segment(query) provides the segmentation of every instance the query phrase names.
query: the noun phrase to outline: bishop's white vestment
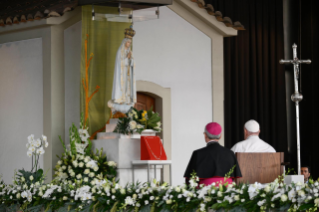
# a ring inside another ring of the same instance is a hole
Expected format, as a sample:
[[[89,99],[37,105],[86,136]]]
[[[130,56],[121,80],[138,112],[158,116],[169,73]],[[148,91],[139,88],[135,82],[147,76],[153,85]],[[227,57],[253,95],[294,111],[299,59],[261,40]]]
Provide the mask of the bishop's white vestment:
[[[276,150],[270,145],[264,141],[260,139],[258,135],[250,135],[246,140],[239,142],[232,147],[231,149],[234,153],[239,152],[245,152],[249,153],[256,152],[276,152]]]

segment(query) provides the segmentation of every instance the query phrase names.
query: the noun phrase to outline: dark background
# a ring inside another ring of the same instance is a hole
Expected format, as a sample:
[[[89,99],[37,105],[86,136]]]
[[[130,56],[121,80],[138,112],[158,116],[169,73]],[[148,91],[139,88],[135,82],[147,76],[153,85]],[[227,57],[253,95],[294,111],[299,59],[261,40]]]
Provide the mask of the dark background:
[[[319,25],[318,21],[319,17],[317,9],[319,5],[319,0],[206,0],[206,4],[212,4],[216,11],[221,11],[224,17],[228,16],[234,21],[240,21],[245,27],[246,31],[238,31],[237,37],[224,38],[225,84],[225,144],[229,149],[236,143],[244,139],[243,132],[243,124],[250,119],[255,119],[260,123],[261,129],[260,137],[271,145],[279,152],[285,152],[285,161],[291,162],[291,166],[297,173],[297,159],[295,106],[290,97],[294,90],[293,85],[293,65],[279,65],[279,59],[292,59],[292,44],[296,43],[298,47],[298,59],[312,59],[311,65],[301,65],[301,71],[299,88],[304,97],[300,104],[301,154],[301,163],[312,167],[311,174],[315,180],[319,175],[317,167],[319,163],[319,142],[317,136],[319,129],[319,117],[318,110],[319,92],[318,60],[319,54],[318,33]]]

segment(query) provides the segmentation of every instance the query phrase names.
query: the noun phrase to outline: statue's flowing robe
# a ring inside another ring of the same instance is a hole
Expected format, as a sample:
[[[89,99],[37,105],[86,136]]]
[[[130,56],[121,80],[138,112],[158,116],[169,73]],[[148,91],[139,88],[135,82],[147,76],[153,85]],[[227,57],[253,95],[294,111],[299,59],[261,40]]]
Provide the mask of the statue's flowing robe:
[[[124,104],[133,106],[136,102],[136,92],[135,69],[135,65],[132,53],[130,49],[131,48],[125,49],[125,45],[128,39],[124,38],[120,47],[117,52],[114,70],[113,86],[112,93],[112,100],[114,104]],[[128,52],[131,52],[131,59],[127,58]]]

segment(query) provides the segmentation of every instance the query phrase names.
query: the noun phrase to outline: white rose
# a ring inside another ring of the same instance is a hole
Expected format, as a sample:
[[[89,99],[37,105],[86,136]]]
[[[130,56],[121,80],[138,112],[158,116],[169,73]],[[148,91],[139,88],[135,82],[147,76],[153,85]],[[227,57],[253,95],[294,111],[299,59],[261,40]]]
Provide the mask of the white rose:
[[[77,179],[81,179],[82,177],[81,173],[80,175],[79,173],[76,177]]]
[[[182,190],[178,187],[176,187],[175,190],[176,192],[180,192]]]
[[[84,182],[88,182],[88,177],[85,177],[84,180]]]
[[[84,165],[84,164],[85,163],[81,162],[78,164],[81,169]]]
[[[99,167],[97,166],[93,168],[94,171],[98,171]]]
[[[134,121],[130,121],[129,124],[130,129],[132,130],[136,129],[137,125],[138,124]]]
[[[29,177],[30,181],[33,181],[34,177],[32,175]]]
[[[270,187],[268,186],[267,185],[264,189],[264,190],[266,193],[270,192]]]
[[[245,199],[241,199],[241,202],[245,202]]]
[[[209,202],[213,199],[211,197],[205,197],[205,202]]]
[[[300,182],[297,182],[296,185],[299,186],[304,185]]]
[[[316,198],[314,201],[315,204],[318,208],[319,206],[319,198]]]
[[[121,194],[125,194],[126,193],[125,189],[121,189],[120,192]]]
[[[299,190],[298,193],[298,195],[303,197],[304,195],[305,197],[305,192],[303,190]]]
[[[217,194],[218,197],[222,197],[222,192],[220,191],[218,191]]]
[[[90,173],[90,169],[85,169],[84,174],[89,174]]]
[[[78,164],[76,160],[72,162],[73,166],[76,167],[78,166]]]
[[[172,204],[172,200],[171,199],[167,199],[169,200],[166,200],[166,204]]]
[[[94,177],[95,175],[94,171],[93,173],[92,171],[90,174],[89,172],[89,177]]]
[[[62,163],[62,161],[60,159],[58,162],[58,165],[61,165]]]
[[[16,196],[17,199],[20,199],[21,196],[20,193],[17,193]]]
[[[63,196],[63,200],[67,200],[68,198],[69,197]]]
[[[239,199],[240,201],[240,196],[239,195],[235,195],[234,198],[234,200],[238,201]]]
[[[281,195],[281,201],[283,202],[287,201],[288,198],[286,194],[282,194],[284,195]]]
[[[114,167],[118,165],[114,162],[114,161],[110,161],[109,160],[108,165]]]

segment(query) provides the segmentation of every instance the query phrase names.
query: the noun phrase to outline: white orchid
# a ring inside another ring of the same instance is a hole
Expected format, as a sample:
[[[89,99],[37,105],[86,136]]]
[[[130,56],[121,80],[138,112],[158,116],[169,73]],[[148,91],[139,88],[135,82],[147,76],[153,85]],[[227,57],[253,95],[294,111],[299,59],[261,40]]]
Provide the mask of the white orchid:
[[[36,148],[31,146],[29,149],[29,152],[30,150],[33,154],[36,150]]]
[[[34,140],[34,135],[32,134],[28,136],[28,142],[31,144]]]
[[[45,153],[45,149],[44,151],[43,147],[40,147],[40,148],[36,150],[36,154],[39,155],[41,155]]]

